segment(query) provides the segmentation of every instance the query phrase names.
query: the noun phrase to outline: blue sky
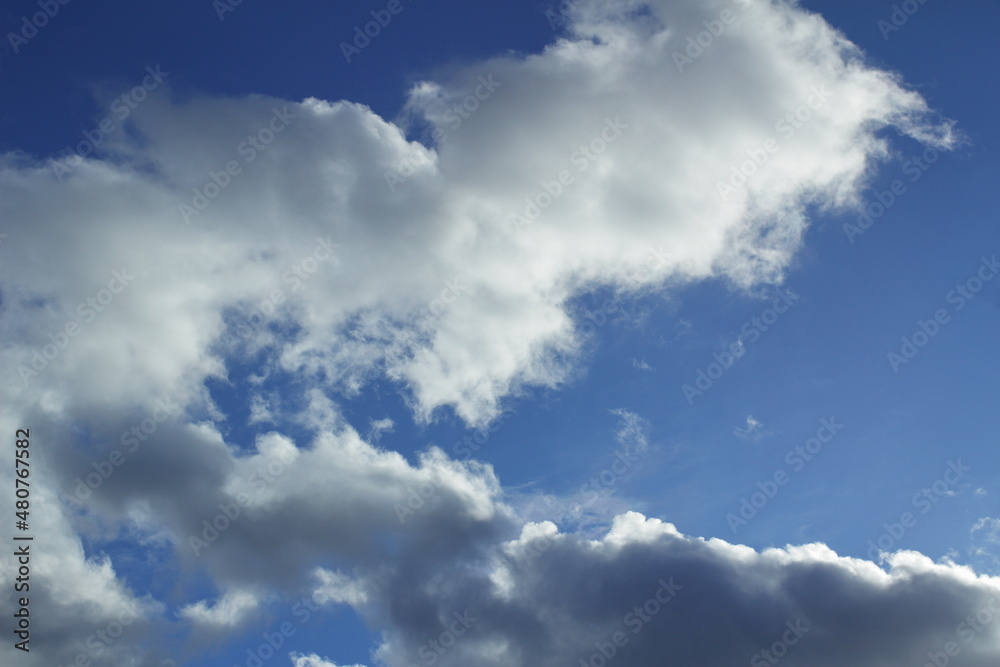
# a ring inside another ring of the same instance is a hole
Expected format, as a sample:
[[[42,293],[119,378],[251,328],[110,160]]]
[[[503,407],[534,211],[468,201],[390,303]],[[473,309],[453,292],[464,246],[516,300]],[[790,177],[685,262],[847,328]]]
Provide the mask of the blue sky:
[[[578,664],[671,566],[689,583],[655,633],[642,633],[606,661],[645,666],[668,651],[681,664],[737,664],[775,646],[775,629],[801,616],[824,631],[787,649],[786,664],[919,664],[947,645],[963,615],[999,592],[1000,515],[995,431],[1000,303],[997,152],[995,3],[770,2],[451,2],[240,4],[223,11],[219,2],[58,4],[44,26],[23,32],[39,3],[13,1],[0,10],[0,153],[0,313],[6,374],[3,426],[37,431],[37,618],[30,655],[4,644],[12,664],[69,664],[81,654],[95,665],[245,665],[269,634],[292,628],[265,665],[428,665],[426,647],[468,605],[493,612],[434,660],[440,664]],[[29,377],[30,360],[122,264],[138,275],[72,343]],[[67,498],[164,396],[182,406],[81,503]],[[189,537],[242,490],[249,495],[241,515],[199,554]],[[843,588],[848,615],[884,608],[886,621],[865,637],[818,601]],[[730,627],[722,643],[685,638],[685,623],[723,605]],[[142,619],[99,652],[85,642],[132,599]],[[564,170],[571,175],[535,220],[512,236],[504,226]],[[778,140],[731,198],[719,201],[718,184],[769,138]],[[1000,633],[986,627],[951,664],[996,664]],[[529,544],[533,530],[554,537],[556,547],[524,563],[503,560]],[[96,152],[70,164],[65,151],[111,118]],[[347,59],[345,47],[374,12],[392,19]],[[796,592],[745,595],[728,576]],[[398,509],[422,483],[436,489],[401,519]],[[798,110],[809,117],[784,139],[777,121]],[[658,251],[667,254],[637,283],[627,277]],[[256,488],[249,474],[270,464],[282,471]],[[938,610],[910,611],[931,590]],[[579,145],[600,146],[599,154],[573,162]],[[15,602],[4,563],[5,608]],[[262,141],[249,160],[242,138]],[[251,318],[277,292],[273,311]],[[461,121],[445,110],[466,103]]]

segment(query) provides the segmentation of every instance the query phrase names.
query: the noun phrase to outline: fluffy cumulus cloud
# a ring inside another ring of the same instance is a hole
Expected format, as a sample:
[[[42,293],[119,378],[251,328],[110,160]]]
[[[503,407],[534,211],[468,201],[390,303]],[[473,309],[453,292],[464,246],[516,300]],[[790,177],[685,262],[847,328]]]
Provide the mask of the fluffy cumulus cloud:
[[[350,392],[377,372],[401,381],[421,418],[449,405],[471,423],[491,419],[503,398],[528,385],[554,386],[566,377],[582,338],[567,304],[573,296],[601,284],[632,292],[721,274],[744,286],[779,279],[805,228],[807,207],[850,205],[877,160],[887,156],[887,133],[899,132],[942,146],[952,141],[948,123],[931,123],[922,98],[900,86],[890,74],[866,66],[855,48],[821,19],[790,4],[713,2],[579,3],[571,34],[535,56],[498,58],[461,69],[445,81],[415,85],[401,122],[427,130],[427,147],[361,105],[312,99],[299,103],[269,98],[172,100],[165,94],[144,104],[132,117],[141,142],[119,133],[106,158],[86,161],[69,172],[11,154],[2,159],[4,216],[20,224],[8,247],[24,249],[2,268],[11,330],[9,357],[32,380],[31,354],[74,317],[81,324],[71,352],[49,361],[47,370],[118,405],[150,389],[193,397],[206,374],[224,373],[223,355],[237,347],[273,350],[272,364]],[[722,33],[690,64],[675,59],[724,10],[732,14]],[[122,292],[79,313],[76,306],[109,286]],[[471,96],[480,105],[464,119],[452,110]]]
[[[428,562],[422,577],[400,576],[383,581],[381,594],[392,602],[385,624],[392,629],[376,657],[390,665],[430,664],[475,666],[611,664],[662,666],[665,656],[676,665],[769,664],[807,665],[814,667],[845,665],[922,665],[933,655],[973,667],[994,664],[1000,652],[1000,579],[978,576],[965,567],[936,564],[916,552],[899,552],[889,558],[887,571],[872,562],[840,557],[822,544],[757,551],[720,540],[683,536],[670,524],[629,512],[616,518],[610,530],[598,540],[559,532],[554,524],[532,524],[490,555],[489,566],[453,575],[447,586],[426,586],[433,576],[459,572],[452,564]]]
[[[559,531],[554,524],[519,522],[490,466],[428,450],[415,462],[371,444],[391,423],[373,423],[369,441],[344,423],[336,401],[381,378],[399,385],[418,421],[451,409],[470,425],[485,426],[528,387],[556,387],[572,378],[588,346],[573,299],[601,286],[625,297],[718,276],[745,288],[780,280],[808,225],[807,210],[853,206],[895,134],[947,149],[956,138],[893,74],[873,68],[843,35],[790,1],[573,2],[565,34],[541,53],[480,61],[413,88],[399,118],[387,121],[360,104],[317,100],[174,98],[164,87],[130,116],[133,132],[110,136],[102,154],[71,166],[19,154],[0,155],[0,209],[10,225],[0,265],[0,336],[4,366],[14,372],[4,385],[0,424],[5,433],[30,423],[37,453],[36,519],[49,543],[38,548],[32,587],[47,643],[21,659],[26,666],[69,663],[84,651],[92,665],[163,665],[162,638],[180,627],[223,636],[246,626],[273,597],[311,591],[319,604],[352,604],[384,637],[375,662],[406,667],[434,652],[440,665],[572,665],[611,645],[625,664],[714,664],[747,659],[789,637],[786,622],[810,628],[787,652],[786,664],[914,664],[949,641],[958,642],[966,665],[995,664],[1000,651],[991,625],[966,644],[958,627],[995,595],[996,582],[907,553],[894,557],[889,571],[812,546],[763,552],[682,536],[667,524],[626,514],[600,540]],[[96,545],[112,540],[130,541],[179,573],[208,575],[216,597],[163,601],[134,593]],[[230,437],[231,420],[206,387],[231,383],[235,361],[253,365],[248,421],[276,426],[252,444]],[[624,438],[643,440],[640,422],[625,414]],[[297,390],[276,394],[267,382],[292,376]],[[295,666],[333,664],[318,656],[294,655]],[[0,581],[9,607],[11,572]]]

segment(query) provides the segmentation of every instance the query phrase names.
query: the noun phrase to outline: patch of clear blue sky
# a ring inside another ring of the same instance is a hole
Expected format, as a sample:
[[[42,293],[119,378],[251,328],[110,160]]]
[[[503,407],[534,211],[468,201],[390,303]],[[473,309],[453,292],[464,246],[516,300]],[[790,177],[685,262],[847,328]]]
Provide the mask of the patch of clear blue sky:
[[[843,554],[860,556],[907,510],[918,522],[893,544],[939,557],[954,548],[963,556],[976,518],[999,515],[996,415],[1000,280],[992,281],[960,312],[946,300],[949,290],[974,275],[983,255],[999,254],[996,38],[1000,7],[995,2],[927,3],[886,40],[876,23],[892,14],[892,2],[814,0],[802,4],[823,14],[881,66],[898,71],[944,115],[956,119],[971,144],[941,158],[915,181],[902,168],[921,149],[893,136],[898,159],[880,166],[871,194],[901,178],[908,191],[867,231],[850,243],[841,226],[857,216],[817,215],[785,283],[800,299],[691,405],[680,390],[769,303],[739,295],[717,281],[694,285],[667,300],[651,297],[630,305],[647,314],[640,326],[617,321],[604,326],[582,377],[559,391],[534,391],[510,404],[515,413],[479,451],[507,485],[568,493],[607,466],[616,448],[614,408],[627,408],[649,420],[652,447],[642,471],[616,481],[618,492],[651,515],[675,522],[683,532],[743,542],[755,547],[820,540]],[[161,64],[178,94],[269,94],[295,100],[310,96],[363,102],[389,119],[398,112],[408,84],[454,62],[510,51],[536,52],[554,37],[544,12],[555,5],[529,1],[480,2],[404,0],[405,10],[349,65],[338,46],[383,3],[263,3],[246,0],[220,22],[209,0],[152,3],[82,2],[70,2],[18,53],[0,52],[0,150],[21,150],[41,157],[57,153],[107,112],[92,99],[93,85],[120,94],[139,82],[147,65]],[[411,456],[432,441],[448,450],[469,432],[448,413],[432,426],[415,426],[394,385],[381,382],[343,405],[348,419],[364,434],[370,420],[390,416],[397,426],[380,443]],[[367,663],[372,639],[352,615],[335,609],[299,628],[285,649],[318,650],[339,661]],[[940,307],[952,318],[913,360],[894,373],[885,356]],[[277,603],[268,622],[194,665],[245,664],[246,650],[292,615],[289,604]],[[725,518],[779,469],[789,473],[788,484],[734,535]],[[833,416],[845,427],[798,471],[786,462],[786,453],[815,434],[822,418]],[[923,515],[912,496],[942,477],[948,462],[959,458],[972,469]],[[122,544],[105,545],[139,590],[161,591],[142,570],[148,563]],[[234,419],[234,437],[246,445],[254,432],[238,423],[246,414],[242,391],[216,386],[216,397]],[[17,0],[0,8],[0,27],[5,35],[38,6]],[[764,425],[757,440],[734,434],[750,414]],[[652,370],[636,369],[633,359],[647,362]]]

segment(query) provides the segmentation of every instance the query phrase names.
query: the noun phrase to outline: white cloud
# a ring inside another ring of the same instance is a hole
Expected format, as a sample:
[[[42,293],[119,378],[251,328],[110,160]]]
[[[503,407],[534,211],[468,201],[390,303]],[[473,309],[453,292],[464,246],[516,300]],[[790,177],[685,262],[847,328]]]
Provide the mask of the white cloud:
[[[248,420],[248,424],[263,424],[267,423],[271,424],[275,424],[275,418],[266,400],[261,396],[257,394],[252,394],[250,401],[250,414]]]
[[[10,155],[3,158],[0,188],[10,218],[24,222],[4,246],[12,248],[0,276],[9,291],[5,332],[11,361],[24,363],[75,315],[75,308],[123,268],[136,279],[45,369],[118,405],[157,391],[182,391],[194,398],[205,374],[223,374],[222,360],[210,353],[237,345],[274,346],[273,365],[298,374],[325,373],[326,383],[352,393],[380,370],[408,385],[417,414],[428,419],[435,409],[450,405],[468,422],[481,423],[496,415],[503,398],[529,385],[556,386],[568,377],[579,338],[565,304],[582,291],[602,283],[629,291],[723,275],[741,285],[779,280],[806,227],[805,208],[846,206],[856,200],[876,162],[888,157],[887,129],[940,145],[951,145],[950,125],[932,122],[922,99],[884,72],[865,66],[860,52],[819,18],[789,4],[751,3],[694,67],[678,73],[671,55],[726,3],[654,2],[650,14],[634,13],[637,3],[582,4],[573,35],[528,58],[502,57],[461,69],[437,84],[431,97],[415,90],[406,112],[440,125],[449,102],[465,98],[486,73],[503,83],[454,137],[433,150],[405,140],[399,128],[359,105],[308,100],[299,104],[259,97],[171,102],[164,93],[148,100],[130,117],[146,140],[133,145],[122,132],[109,146],[117,161],[88,160],[60,184],[44,166]],[[718,197],[718,183],[771,136],[781,139],[779,151],[727,202]],[[573,177],[564,194],[519,233],[510,221],[564,169]],[[242,171],[186,226],[179,213],[231,159]],[[295,118],[248,164],[239,149],[247,135],[267,126],[276,110]],[[820,85],[830,97],[789,139],[782,136],[775,123],[796,110]],[[415,154],[424,157],[418,172],[390,192],[384,174]],[[294,342],[276,338],[271,326],[302,327]],[[41,271],[33,247],[61,271]],[[627,125],[610,144],[608,119]],[[28,401],[44,376],[19,392]]]
[[[625,451],[636,454],[644,452],[649,448],[648,433],[650,427],[649,422],[634,412],[622,408],[609,411],[619,417],[620,421],[616,436],[617,441]]]
[[[969,553],[972,558],[972,563],[983,571],[990,572],[996,572],[1000,562],[1000,519],[988,517],[982,517],[975,522],[970,531],[971,543],[969,549]]]
[[[745,426],[734,428],[734,434],[741,438],[757,441],[771,432],[764,430],[764,424],[751,415],[747,415],[745,422]]]
[[[376,443],[380,440],[383,433],[391,433],[394,429],[394,421],[388,417],[376,420],[371,418],[369,432],[366,438],[371,442]]]
[[[379,654],[390,665],[407,665],[455,614],[478,605],[480,619],[439,665],[572,664],[664,575],[686,586],[664,631],[638,636],[627,651],[636,666],[671,655],[682,665],[744,660],[798,613],[824,629],[801,658],[814,665],[918,659],[925,645],[950,636],[951,615],[978,603],[995,583],[902,554],[889,574],[816,545],[764,552],[682,536],[668,525],[625,515],[602,540],[549,532],[552,548],[522,564],[504,554],[527,547],[492,468],[426,450],[416,463],[367,443],[341,419],[337,401],[377,378],[399,381],[419,420],[451,408],[470,425],[483,425],[530,387],[555,387],[575,377],[584,338],[569,303],[597,286],[632,295],[717,277],[744,287],[780,280],[807,227],[806,210],[855,204],[878,162],[888,157],[890,131],[946,148],[954,137],[896,77],[865,64],[862,54],[820,18],[790,3],[752,2],[697,63],[678,73],[672,54],[730,2],[661,1],[652,3],[586,1],[576,4],[567,37],[528,57],[506,56],[458,68],[433,85],[414,88],[400,123],[420,118],[440,127],[446,107],[491,74],[501,85],[457,134],[436,148],[407,141],[402,128],[358,104],[310,99],[298,103],[265,97],[173,99],[159,90],[129,117],[137,132],[109,135],[105,159],[91,158],[59,182],[45,163],[19,154],[0,155],[0,200],[10,221],[0,266],[2,356],[16,376],[0,388],[3,432],[31,423],[51,449],[39,454],[36,493],[48,545],[36,563],[38,613],[58,636],[24,661],[29,666],[73,661],[92,632],[138,603],[134,631],[90,664],[141,664],[138,645],[158,646],[169,623],[165,603],[135,598],[107,559],[84,555],[83,538],[107,539],[120,528],[154,533],[175,549],[162,557],[184,570],[207,572],[222,598],[178,604],[182,620],[228,633],[251,611],[250,586],[278,595],[311,583],[320,563],[354,573],[349,581],[331,573],[316,594],[356,606],[387,635]],[[248,405],[252,423],[279,422],[255,443],[229,443],[204,381],[230,382],[228,361],[262,359],[254,379],[295,378],[279,401],[263,393]],[[820,86],[829,97],[734,195],[723,201],[717,186]],[[178,406],[93,490],[84,511],[73,512],[52,489],[73,489],[167,398]],[[179,211],[232,161],[242,168],[188,225]],[[240,145],[278,115],[289,117],[279,136],[249,162]],[[190,545],[219,512],[237,502],[240,514],[196,555]],[[566,170],[560,194],[527,226],[511,222],[545,194]],[[633,414],[623,412],[622,440],[646,447],[645,432]],[[384,175],[405,161],[418,164],[414,174],[390,191]],[[996,651],[983,641],[980,664],[996,664]],[[939,591],[934,608],[918,604],[929,589]],[[413,504],[404,522],[395,508]]]
[[[638,370],[647,371],[653,371],[654,369],[649,363],[644,360],[637,360],[633,358],[632,361],[632,366]]]
[[[339,667],[335,663],[327,661],[315,654],[305,655],[294,653],[290,655],[294,667]],[[355,665],[352,667],[364,667],[361,665]],[[349,667],[346,664],[341,667]]]
[[[237,590],[227,592],[211,606],[204,600],[180,609],[180,615],[198,626],[207,626],[220,629],[237,627],[251,614],[258,608],[259,602],[257,596],[250,592]]]
[[[313,599],[320,604],[325,604],[329,602],[341,603],[359,607],[366,603],[368,599],[363,584],[346,576],[340,572],[333,572],[319,567],[315,575],[321,584],[313,592]]]

